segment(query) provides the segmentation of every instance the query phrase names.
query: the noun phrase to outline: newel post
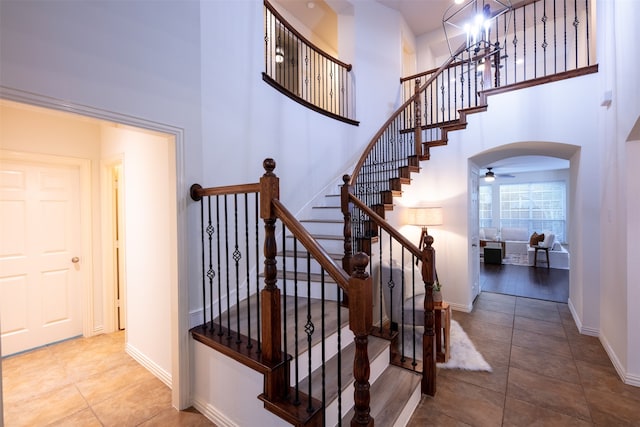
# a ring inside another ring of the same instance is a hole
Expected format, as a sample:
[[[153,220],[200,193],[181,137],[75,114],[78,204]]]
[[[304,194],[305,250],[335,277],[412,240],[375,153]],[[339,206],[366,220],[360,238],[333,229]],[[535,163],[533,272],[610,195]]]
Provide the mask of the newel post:
[[[350,192],[352,191],[352,187],[348,185],[350,178],[346,173],[343,177],[343,184],[341,188],[341,210],[344,218],[343,231],[344,242],[343,244],[344,254],[342,260],[342,267],[350,276],[352,273],[352,255],[353,251],[352,242],[352,231],[350,201]],[[348,308],[349,298],[347,293],[343,293],[342,305]]]
[[[268,158],[263,161],[263,166],[266,172],[260,179],[260,216],[264,221],[265,232],[264,249],[264,281],[265,285],[261,292],[262,355],[266,361],[274,363],[280,362],[282,358],[280,291],[277,285],[277,272],[276,259],[277,247],[275,235],[276,216],[273,207],[272,201],[279,198],[279,179],[273,172],[276,165],[273,159]],[[286,374],[284,370],[279,369],[266,376],[265,385],[265,394],[268,400],[276,400],[285,393],[288,387],[286,383]]]
[[[372,326],[372,280],[366,271],[369,259],[366,254],[359,252],[354,256],[352,261],[353,271],[349,283],[349,296],[350,300],[349,311],[349,318],[350,328],[355,336],[355,352],[353,369],[354,383],[354,415],[351,421],[351,426],[374,426],[374,421],[370,414],[370,386],[369,382],[370,372],[370,364],[368,354],[368,336]]]
[[[422,149],[422,139],[421,141],[422,133],[421,125],[422,111],[421,100],[419,95],[418,95],[420,87],[420,80],[418,77],[415,81],[415,99],[414,103],[415,107],[414,115],[415,121],[414,134],[415,154],[419,159],[423,156]]]
[[[436,391],[436,357],[435,334],[435,319],[433,295],[433,285],[435,281],[435,251],[432,245],[434,241],[432,236],[426,235],[424,239],[424,246],[421,248],[422,252],[422,277],[425,284],[424,313],[423,354],[423,373],[421,385],[422,393],[434,396]]]

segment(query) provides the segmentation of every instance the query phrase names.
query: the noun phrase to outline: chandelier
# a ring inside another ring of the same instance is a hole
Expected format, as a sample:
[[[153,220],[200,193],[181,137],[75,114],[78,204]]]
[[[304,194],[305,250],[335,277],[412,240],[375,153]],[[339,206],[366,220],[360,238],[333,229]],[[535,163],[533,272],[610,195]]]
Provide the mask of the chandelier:
[[[461,45],[464,40],[465,46],[462,52],[467,52],[473,57],[483,57],[495,53],[505,46],[512,8],[511,0],[467,0],[457,1],[445,11],[443,18],[443,26],[450,53],[453,57],[458,50],[454,44]],[[497,19],[505,14],[504,19]]]

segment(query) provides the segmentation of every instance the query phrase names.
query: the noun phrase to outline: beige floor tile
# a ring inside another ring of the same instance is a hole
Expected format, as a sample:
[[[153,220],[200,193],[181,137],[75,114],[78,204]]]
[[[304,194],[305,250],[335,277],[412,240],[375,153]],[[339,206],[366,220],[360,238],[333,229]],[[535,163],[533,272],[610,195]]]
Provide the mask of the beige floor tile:
[[[558,337],[521,330],[516,328],[513,333],[513,345],[530,349],[533,351],[543,354],[550,353],[559,356],[570,358],[572,357],[571,349],[566,340]]]
[[[477,339],[471,338],[476,348],[490,365],[494,368],[502,366],[508,366],[510,361],[511,346],[510,342],[500,341],[496,341],[488,339]]]
[[[51,424],[50,427],[101,427],[102,425],[96,417],[91,409],[87,408],[74,414],[60,420]]]
[[[475,304],[474,308],[476,309],[492,311],[500,312],[509,314],[513,314],[515,310],[515,301],[504,301],[488,299],[481,299]]]
[[[562,324],[559,312],[555,306],[551,307],[539,307],[533,306],[529,304],[523,304],[521,305],[516,305],[515,313],[517,317],[518,316],[526,317],[540,320]]]
[[[442,381],[461,381],[476,385],[490,390],[504,394],[506,392],[507,380],[509,370],[508,365],[501,365],[499,366],[492,366],[492,372],[478,371],[468,371],[456,369],[442,369],[441,371]]]
[[[502,418],[504,399],[504,394],[489,390],[485,388],[462,381],[454,380],[447,381],[441,380],[438,384],[438,389],[435,398],[431,400],[441,413],[458,421],[475,426],[500,426]]]
[[[549,322],[541,320],[518,316],[515,316],[514,323],[514,328],[531,332],[535,332],[541,334],[559,337],[559,338],[566,339],[566,334],[563,326],[553,322]]]
[[[6,427],[17,426],[41,426],[50,424],[89,407],[78,391],[75,385],[68,385],[58,389],[37,395],[31,399],[21,401],[15,404],[5,406],[5,423]]]
[[[616,395],[638,401],[640,406],[640,387],[636,387],[623,383],[613,366],[606,366],[599,364],[595,364],[579,360],[576,360],[575,363],[581,379],[581,382],[585,391],[597,391],[615,393]]]
[[[591,418],[589,409],[581,386],[563,381],[547,377],[517,368],[511,367],[509,374],[507,396],[530,403],[537,406],[552,410],[574,417],[589,421]]]
[[[119,394],[92,406],[95,414],[103,425],[108,426],[137,425],[148,420],[157,415],[163,410],[171,408],[171,392],[164,384],[154,377],[153,379],[136,384]]]
[[[3,360],[3,379],[4,401],[6,405],[10,405],[15,404],[21,401],[31,399],[40,394],[49,392],[72,383],[63,365],[52,360],[49,354],[49,360],[43,360],[42,363],[33,363],[32,359],[22,368],[17,364],[9,368],[6,368]]]
[[[419,406],[419,410],[416,410],[409,421],[406,427],[424,427],[428,426],[441,427],[467,427],[472,425],[455,419],[441,412],[436,405],[432,403],[433,399],[431,397],[423,396]]]
[[[640,405],[637,400],[621,396],[615,393],[591,390],[586,390],[585,395],[590,407],[593,419],[597,425],[608,426],[640,426]]]
[[[478,342],[482,340],[487,340],[498,341],[507,343],[511,343],[513,331],[512,327],[487,323],[479,321],[471,321],[463,326],[464,329],[474,342]]]
[[[199,427],[214,426],[214,424],[204,417],[199,412],[189,409],[182,411],[178,411],[172,407],[164,410],[149,420],[139,425],[142,427],[163,427],[167,426],[178,427]]]
[[[529,348],[525,348],[514,345],[511,350],[511,366],[551,378],[558,379],[575,384],[580,384],[580,377],[574,363],[573,358],[558,356],[553,354],[537,351]]]
[[[591,337],[586,337],[586,340],[581,340],[569,341],[569,343],[573,356],[576,360],[580,360],[605,366],[612,366],[612,363],[602,345],[597,338]]]
[[[478,321],[483,322],[488,324],[492,324],[509,327],[513,327],[514,318],[512,313],[505,313],[497,311],[493,311],[475,308],[473,313],[474,321]]]
[[[535,427],[585,427],[592,426],[592,423],[557,412],[550,410],[519,400],[507,397],[505,405],[503,426],[508,427],[524,426]]]
[[[154,377],[151,373],[132,359],[130,357],[129,360],[123,364],[107,371],[101,372],[77,383],[78,389],[90,405],[94,405],[114,395],[120,393],[140,382],[153,379]]]

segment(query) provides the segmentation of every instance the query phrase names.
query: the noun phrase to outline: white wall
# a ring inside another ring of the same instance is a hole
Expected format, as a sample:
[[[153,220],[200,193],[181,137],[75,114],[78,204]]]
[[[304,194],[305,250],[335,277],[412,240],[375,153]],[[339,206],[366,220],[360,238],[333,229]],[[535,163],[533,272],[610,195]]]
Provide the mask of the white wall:
[[[173,268],[176,264],[176,211],[175,148],[171,137],[146,133],[124,127],[104,126],[101,135],[103,157],[108,159],[120,154],[123,158],[124,206],[124,238],[123,247],[125,251],[125,295],[127,318],[127,347],[132,349],[153,372],[170,385],[172,364],[171,340],[166,338],[171,335],[171,290],[178,280],[177,273]]]
[[[636,146],[638,142],[627,142],[630,133],[640,114],[640,83],[636,77],[640,59],[633,41],[640,37],[640,32],[635,21],[640,14],[640,4],[632,0],[602,1],[598,3],[598,25],[601,42],[598,47],[598,56],[606,66],[601,68],[600,95],[604,99],[604,92],[611,91],[611,106],[603,110],[600,122],[600,137],[602,141],[602,190],[601,203],[605,210],[600,225],[600,235],[603,246],[600,305],[602,314],[601,339],[620,375],[629,383],[640,386],[640,339],[636,329],[640,322],[637,303],[640,294],[639,268],[640,258],[636,242],[640,236],[640,216],[637,209],[639,195],[636,183],[640,181],[637,169],[640,154]],[[614,20],[616,25],[606,25]]]

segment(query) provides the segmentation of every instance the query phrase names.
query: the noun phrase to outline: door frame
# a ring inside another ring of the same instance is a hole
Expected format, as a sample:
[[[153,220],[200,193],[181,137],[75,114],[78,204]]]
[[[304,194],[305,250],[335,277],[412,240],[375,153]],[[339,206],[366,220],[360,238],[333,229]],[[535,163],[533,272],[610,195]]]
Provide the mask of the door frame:
[[[116,212],[114,197],[115,186],[113,180],[113,168],[124,163],[124,156],[119,155],[101,160],[102,185],[101,189],[102,201],[102,249],[103,295],[104,301],[103,308],[105,332],[110,333],[118,330],[118,319],[116,306],[117,280],[124,280],[122,273],[117,279],[115,266],[118,261],[122,270],[124,266],[124,246],[119,247],[119,255],[117,260],[113,250],[116,228],[115,219],[118,214],[122,220],[123,205],[124,201],[122,195],[119,196],[121,204]],[[124,224],[119,226],[120,241],[124,241]],[[121,174],[118,187],[122,188],[124,178]],[[126,309],[126,300],[123,308]]]
[[[80,182],[79,187],[80,224],[81,247],[80,258],[82,263],[81,274],[81,288],[82,292],[80,300],[82,317],[82,326],[83,336],[89,337],[95,334],[94,327],[94,311],[93,302],[94,298],[93,285],[93,259],[91,213],[91,163],[89,159],[76,158],[35,153],[0,150],[0,160],[9,160],[20,161],[32,164],[40,164],[58,166],[65,166],[78,168]]]
[[[175,149],[176,183],[176,228],[177,234],[176,239],[177,279],[176,283],[172,283],[170,295],[171,301],[171,356],[172,364],[171,375],[172,405],[178,409],[184,409],[190,406],[189,349],[189,331],[188,285],[187,222],[187,211],[188,189],[185,178],[184,153],[184,129],[158,122],[67,101],[4,86],[0,86],[0,98],[59,111],[63,111],[103,120],[164,133],[173,137]]]

